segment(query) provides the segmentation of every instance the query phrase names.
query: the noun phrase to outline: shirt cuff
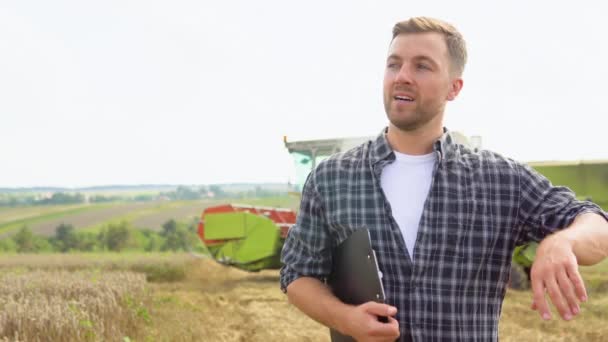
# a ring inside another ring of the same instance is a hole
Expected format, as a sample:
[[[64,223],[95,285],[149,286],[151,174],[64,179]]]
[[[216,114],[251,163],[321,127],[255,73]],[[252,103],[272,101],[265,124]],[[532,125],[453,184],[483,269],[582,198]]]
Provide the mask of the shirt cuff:
[[[301,276],[286,266],[283,266],[280,271],[280,286],[283,293],[287,293],[287,286],[292,282]]]
[[[308,277],[315,278],[324,283],[326,282],[326,277],[315,275],[310,275],[300,274],[288,267],[284,265],[280,271],[280,288],[283,293],[287,293],[287,288],[292,282],[301,277]]]

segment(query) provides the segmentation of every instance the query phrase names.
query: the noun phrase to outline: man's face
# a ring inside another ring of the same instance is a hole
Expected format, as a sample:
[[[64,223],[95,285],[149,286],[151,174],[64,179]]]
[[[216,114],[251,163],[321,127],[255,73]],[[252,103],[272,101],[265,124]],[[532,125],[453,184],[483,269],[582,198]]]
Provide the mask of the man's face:
[[[394,38],[389,48],[385,71],[383,93],[385,110],[391,124],[404,131],[413,131],[425,126],[434,119],[441,121],[446,102],[454,99],[462,86],[462,79],[450,74],[450,62],[446,44],[442,34],[430,32],[429,33],[401,34]],[[442,121],[437,124],[442,125]]]

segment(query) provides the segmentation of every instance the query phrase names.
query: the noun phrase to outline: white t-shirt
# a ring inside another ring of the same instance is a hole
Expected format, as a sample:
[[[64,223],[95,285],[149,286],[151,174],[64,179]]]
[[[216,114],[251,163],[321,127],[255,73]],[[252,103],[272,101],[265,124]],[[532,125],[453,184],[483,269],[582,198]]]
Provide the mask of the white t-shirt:
[[[432,179],[432,175],[436,161],[436,154],[434,153],[423,155],[409,155],[401,153],[395,151],[396,159],[394,162],[384,167],[381,176],[381,186],[391,207],[392,214],[402,233],[409,255],[413,262],[413,253],[420,221],[425,201],[428,195]]]

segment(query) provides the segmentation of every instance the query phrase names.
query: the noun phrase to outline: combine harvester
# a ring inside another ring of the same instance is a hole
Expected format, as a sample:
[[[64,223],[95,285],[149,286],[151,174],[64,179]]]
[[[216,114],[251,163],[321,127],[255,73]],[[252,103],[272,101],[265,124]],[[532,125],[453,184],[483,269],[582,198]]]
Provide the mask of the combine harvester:
[[[295,223],[296,213],[289,209],[229,205],[208,208],[203,212],[199,229],[199,235],[214,259],[222,263],[250,271],[258,271],[264,269],[275,269],[280,267],[280,252],[289,227]],[[608,210],[608,159],[599,161],[551,162],[529,162],[531,166],[544,175],[555,185],[562,185],[571,188],[580,199],[589,199]],[[299,193],[308,175],[316,165],[333,154],[350,149],[372,138],[368,137],[298,141],[288,142],[286,136],[283,143],[295,161],[296,179],[294,186],[295,193]],[[531,264],[535,249],[533,244],[531,248],[517,248],[515,262],[521,266],[518,270],[522,283],[514,287],[525,288],[526,279],[521,273],[521,268],[525,269]],[[455,133],[456,141],[479,149],[481,144],[479,137],[471,137],[472,145],[465,136],[459,133]]]
[[[292,209],[260,207],[226,204],[205,209],[199,222],[198,231],[199,236],[213,259],[225,265],[233,266],[244,270],[256,272],[265,269],[280,269],[280,253],[289,228],[296,222],[296,214]],[[294,185],[294,192],[298,195],[308,174],[319,162],[333,154],[353,147],[369,139],[365,137],[355,138],[289,142],[284,138],[285,145],[294,159],[296,170],[296,181]]]

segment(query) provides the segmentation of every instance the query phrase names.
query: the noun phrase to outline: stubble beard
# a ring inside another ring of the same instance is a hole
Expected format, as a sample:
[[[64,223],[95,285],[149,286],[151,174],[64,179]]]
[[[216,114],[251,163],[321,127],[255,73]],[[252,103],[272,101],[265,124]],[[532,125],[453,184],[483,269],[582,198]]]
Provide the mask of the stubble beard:
[[[410,132],[415,131],[426,125],[439,115],[440,110],[434,111],[433,112],[422,110],[416,106],[411,113],[402,113],[399,112],[390,108],[390,104],[386,105],[385,103],[385,110],[390,123],[397,128],[402,131],[406,132]],[[399,117],[405,115],[405,117]]]

